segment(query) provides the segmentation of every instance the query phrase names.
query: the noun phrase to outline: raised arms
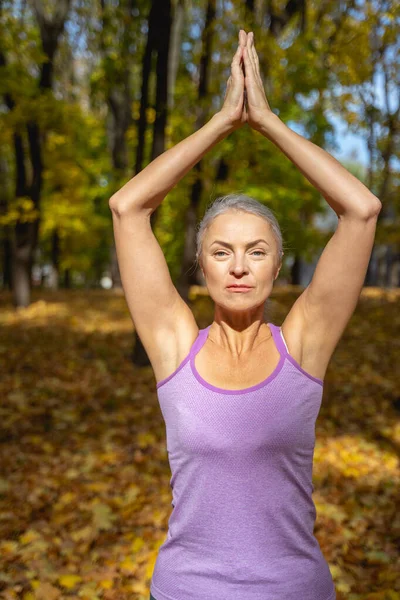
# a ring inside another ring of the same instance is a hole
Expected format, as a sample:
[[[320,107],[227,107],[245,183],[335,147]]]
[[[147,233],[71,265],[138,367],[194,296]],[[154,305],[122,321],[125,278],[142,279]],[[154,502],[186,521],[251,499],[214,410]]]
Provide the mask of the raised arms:
[[[175,339],[183,329],[196,327],[193,315],[173,285],[164,256],[151,229],[150,216],[169,192],[198,161],[217,143],[234,130],[246,123],[273,142],[299,169],[320,192],[339,217],[337,229],[321,255],[311,282],[294,304],[285,321],[300,323],[305,353],[319,357],[320,364],[327,363],[356,305],[364,280],[374,240],[377,217],[381,207],[379,199],[327,152],[288,128],[270,108],[263,87],[252,33],[246,35],[242,29],[239,34],[239,44],[231,65],[231,72],[222,109],[200,129],[156,158],[112,196],[109,203],[112,214],[118,260],[127,303],[138,333],[153,365],[169,339],[174,347]],[[281,328],[290,347],[291,327],[289,323]],[[318,377],[324,377],[319,373],[313,372]]]

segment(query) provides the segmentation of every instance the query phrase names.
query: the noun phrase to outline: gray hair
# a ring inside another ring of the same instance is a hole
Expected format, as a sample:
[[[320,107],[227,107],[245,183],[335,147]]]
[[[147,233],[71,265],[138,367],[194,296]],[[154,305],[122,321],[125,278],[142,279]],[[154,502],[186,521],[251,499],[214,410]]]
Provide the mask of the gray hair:
[[[215,199],[208,207],[202,219],[197,228],[196,235],[196,262],[201,257],[204,236],[214,219],[218,216],[232,210],[247,212],[262,217],[270,226],[278,247],[278,265],[282,261],[283,251],[283,243],[281,230],[278,222],[271,209],[270,209],[257,200],[245,194],[240,193],[231,193]]]

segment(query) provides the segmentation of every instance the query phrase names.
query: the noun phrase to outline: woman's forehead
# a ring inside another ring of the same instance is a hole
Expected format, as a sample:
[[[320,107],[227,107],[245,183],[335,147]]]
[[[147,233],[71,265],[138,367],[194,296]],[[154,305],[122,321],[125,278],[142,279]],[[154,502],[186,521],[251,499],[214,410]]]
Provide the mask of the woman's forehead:
[[[231,213],[220,215],[213,220],[207,232],[207,238],[208,242],[212,243],[213,239],[222,239],[227,242],[232,243],[242,242],[246,243],[263,236],[267,236],[267,241],[271,236],[271,230],[268,222],[264,219],[256,215],[243,213]]]

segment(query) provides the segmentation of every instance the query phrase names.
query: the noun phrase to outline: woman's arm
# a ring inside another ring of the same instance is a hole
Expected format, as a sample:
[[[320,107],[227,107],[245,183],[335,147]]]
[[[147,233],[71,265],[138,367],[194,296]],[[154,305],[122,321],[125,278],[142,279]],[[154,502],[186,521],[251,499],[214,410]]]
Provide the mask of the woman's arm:
[[[201,158],[213,147],[235,129],[222,112],[218,112],[201,128],[157,157],[110,198],[109,205],[112,210],[119,214],[125,213],[133,207],[148,210],[150,214],[157,208],[168,193]]]

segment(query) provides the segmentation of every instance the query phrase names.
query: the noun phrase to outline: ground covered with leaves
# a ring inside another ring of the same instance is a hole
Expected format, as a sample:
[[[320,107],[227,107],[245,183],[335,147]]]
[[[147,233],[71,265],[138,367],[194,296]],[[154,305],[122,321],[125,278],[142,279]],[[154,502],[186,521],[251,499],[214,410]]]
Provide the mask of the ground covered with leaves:
[[[159,546],[165,541],[167,523],[172,507],[164,422],[158,403],[152,367],[135,367],[132,363],[133,326],[122,293],[89,290],[55,292],[34,290],[31,306],[14,311],[9,294],[0,295],[0,398],[0,463],[0,599],[57,600],[64,598],[86,600],[148,600],[150,581]],[[400,296],[397,291],[364,288],[355,312],[334,353],[325,378],[323,400],[317,423],[313,484],[317,517],[315,533],[334,577],[338,600],[400,600],[400,513],[399,509],[400,399],[397,364],[400,347]],[[270,321],[280,326],[302,288],[276,286],[270,300]],[[209,298],[201,295],[193,299],[193,311],[200,328],[212,323],[213,309]]]

